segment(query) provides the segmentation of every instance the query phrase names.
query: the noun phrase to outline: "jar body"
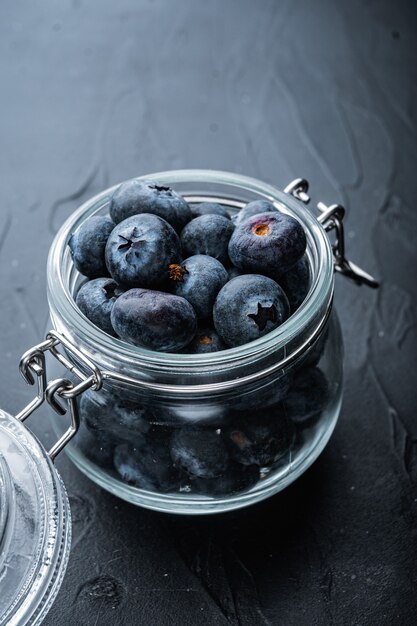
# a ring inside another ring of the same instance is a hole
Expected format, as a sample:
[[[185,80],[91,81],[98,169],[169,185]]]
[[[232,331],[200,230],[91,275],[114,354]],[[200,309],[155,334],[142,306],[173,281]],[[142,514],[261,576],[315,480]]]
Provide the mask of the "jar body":
[[[217,355],[160,355],[137,349],[113,338],[103,339],[86,323],[79,323],[82,316],[74,306],[67,314],[53,292],[57,268],[69,300],[75,294],[81,279],[74,270],[63,242],[51,252],[48,277],[52,327],[65,335],[105,373],[102,389],[85,391],[77,400],[82,426],[66,450],[74,463],[100,486],[130,502],[161,511],[194,514],[227,511],[259,501],[279,491],[295,480],[320,454],[334,429],[340,409],[342,390],[342,340],[336,314],[332,307],[333,276],[330,249],[324,232],[309,216],[308,255],[312,277],[310,293],[305,304],[283,326],[282,331],[237,349],[223,351]],[[183,173],[156,175],[164,183],[178,183],[174,187],[190,201],[194,198],[215,199],[232,210],[255,198],[271,198],[271,189],[256,181],[252,186],[242,177],[226,176],[226,181],[216,182],[212,173],[199,172],[195,177]],[[105,212],[109,197],[103,194],[80,209],[78,222],[97,212]],[[301,211],[279,191],[273,189],[273,199],[290,212]],[[49,377],[69,376],[55,359],[48,359]],[[64,420],[51,411],[54,429],[60,435],[65,429]],[[57,238],[64,239],[75,226],[74,219]]]
[[[115,381],[106,381],[100,391],[87,391],[78,400],[81,423],[78,433],[66,448],[67,453],[78,468],[103,488],[132,503],[167,512],[196,514],[235,509],[261,500],[285,488],[306,470],[323,450],[334,429],[340,409],[342,390],[342,343],[337,315],[333,310],[323,334],[297,364],[258,383],[209,400],[203,396],[192,398],[161,398]],[[64,419],[50,410],[55,432],[61,436],[65,430]],[[187,465],[191,472],[176,466],[186,454],[187,445],[196,458]],[[54,360],[51,371],[54,376],[62,376],[61,366]],[[206,455],[214,458],[212,463],[201,462]]]

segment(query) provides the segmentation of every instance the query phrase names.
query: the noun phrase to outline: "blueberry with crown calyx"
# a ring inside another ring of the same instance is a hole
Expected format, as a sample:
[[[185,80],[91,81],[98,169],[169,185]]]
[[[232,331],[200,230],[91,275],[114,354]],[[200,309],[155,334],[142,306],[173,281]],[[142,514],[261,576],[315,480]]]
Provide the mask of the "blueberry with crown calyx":
[[[114,228],[109,237],[106,246],[105,255],[107,267],[114,280],[124,287],[154,287],[163,283],[169,277],[169,265],[181,262],[181,250],[178,236],[170,224],[158,216],[149,214],[140,214],[128,218],[121,222]]]
[[[219,335],[228,346],[232,347],[244,344],[259,338],[275,329],[289,317],[289,305],[286,295],[278,284],[271,279],[264,276],[253,274],[246,274],[237,277],[228,282],[220,291],[216,299],[213,311],[214,325]]]

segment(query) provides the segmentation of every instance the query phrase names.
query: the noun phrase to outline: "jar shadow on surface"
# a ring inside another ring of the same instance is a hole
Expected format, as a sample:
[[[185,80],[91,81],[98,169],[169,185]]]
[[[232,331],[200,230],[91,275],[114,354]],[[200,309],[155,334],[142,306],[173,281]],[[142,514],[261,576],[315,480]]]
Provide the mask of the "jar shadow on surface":
[[[173,186],[191,203],[206,200],[218,201],[232,213],[253,199],[267,199],[302,222],[307,236],[307,257],[310,269],[310,289],[302,305],[282,326],[258,340],[232,349],[206,355],[156,353],[127,344],[104,333],[92,325],[75,306],[74,296],[83,279],[73,267],[67,244],[70,233],[92,214],[106,213],[112,190],[108,190],[85,204],[64,224],[51,249],[48,266],[48,294],[53,328],[66,336],[104,372],[103,387],[98,391],[88,390],[79,397],[80,430],[67,449],[71,459],[87,476],[112,493],[130,502],[160,511],[199,514],[232,510],[257,502],[285,488],[306,470],[323,450],[335,426],[340,409],[342,386],[342,340],[336,315],[332,307],[333,285],[333,262],[330,244],[322,227],[304,206],[286,194],[253,179],[217,172],[184,171],[157,174],[147,177]],[[47,364],[54,376],[66,375],[54,359]],[[64,419],[53,416],[55,432],[62,435]]]

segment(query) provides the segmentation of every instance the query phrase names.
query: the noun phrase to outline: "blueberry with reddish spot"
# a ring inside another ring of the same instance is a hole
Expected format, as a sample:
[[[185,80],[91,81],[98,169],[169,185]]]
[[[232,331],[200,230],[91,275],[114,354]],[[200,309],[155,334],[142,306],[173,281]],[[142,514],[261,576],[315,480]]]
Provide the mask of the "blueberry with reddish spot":
[[[126,287],[153,287],[161,284],[169,277],[169,264],[180,263],[181,259],[180,241],[177,234],[170,224],[158,216],[144,213],[130,217],[119,223],[112,231],[107,242],[105,253],[107,267],[113,278],[120,284]]]
[[[118,298],[113,308],[111,315],[112,326],[120,338],[135,345],[154,350],[169,352],[179,351],[193,339],[197,329],[197,319],[193,308],[188,301],[181,297],[163,292],[143,289],[131,289]]]
[[[213,327],[207,326],[203,326],[198,329],[193,340],[183,349],[183,353],[192,354],[205,354],[220,351],[228,348],[227,347]]]
[[[307,367],[299,370],[295,373],[293,381],[289,391],[283,403],[287,415],[294,423],[304,423],[313,419],[320,415],[328,401],[329,395],[329,389],[326,377],[320,369],[316,367]]]
[[[196,205],[192,205],[191,208],[192,217],[195,218],[204,215],[211,214],[215,214],[220,215],[228,219],[231,219],[229,214],[224,207],[217,203],[208,202],[204,202]]]
[[[210,478],[221,476],[227,469],[229,462],[229,455],[224,442],[222,436],[214,430],[194,427],[185,427],[175,431],[171,440],[171,457],[176,467],[185,472],[189,477]]]
[[[114,228],[115,224],[109,216],[91,216],[81,224],[79,228],[70,236],[68,243],[74,264],[78,271],[89,278],[96,278],[109,275],[105,262],[105,249],[106,243],[111,232]]]
[[[249,412],[240,415],[226,431],[226,438],[232,458],[243,465],[250,465],[254,464],[263,467],[272,465],[283,458],[288,457],[295,438],[295,427],[287,418],[284,411],[278,407],[272,407],[255,413]]]
[[[276,212],[277,210],[275,206],[271,202],[264,200],[256,200],[249,203],[245,206],[235,215],[234,220],[236,225],[240,224],[244,222],[251,217],[260,214],[270,212]]]
[[[264,276],[253,274],[246,274],[237,277],[228,282],[220,291],[216,299],[213,311],[214,325],[219,335],[227,345],[232,347],[248,343],[261,337],[275,329],[289,317],[289,305],[286,295],[278,284],[271,279]]]
[[[116,224],[133,215],[145,213],[156,215],[164,219],[179,233],[188,222],[192,219],[191,210],[185,199],[167,185],[159,184],[153,181],[138,179],[131,179],[121,184],[114,192],[110,201],[110,215]]]
[[[230,239],[228,250],[230,259],[235,266],[248,272],[259,273],[275,278],[287,272],[304,254],[306,247],[306,236],[302,225],[294,218],[286,214],[277,211],[262,214],[252,217],[237,226]]]
[[[287,296],[290,306],[291,314],[297,310],[304,300],[310,288],[310,265],[305,254],[297,263],[284,274],[277,279],[277,280]]]
[[[228,280],[228,276],[227,272],[221,263],[216,259],[207,255],[193,255],[180,264],[174,264],[170,265],[169,285],[170,291],[186,299],[193,307],[198,319],[211,318],[214,302],[218,293]]]
[[[181,243],[184,256],[190,256],[202,254],[211,256],[218,260],[224,265],[230,264],[228,254],[228,244],[234,230],[234,226],[231,220],[219,215],[208,214],[196,218],[187,224],[181,233]]]
[[[124,292],[112,278],[97,278],[84,283],[78,292],[76,298],[76,304],[84,315],[99,328],[110,335],[116,336],[110,320],[111,311],[117,298]]]

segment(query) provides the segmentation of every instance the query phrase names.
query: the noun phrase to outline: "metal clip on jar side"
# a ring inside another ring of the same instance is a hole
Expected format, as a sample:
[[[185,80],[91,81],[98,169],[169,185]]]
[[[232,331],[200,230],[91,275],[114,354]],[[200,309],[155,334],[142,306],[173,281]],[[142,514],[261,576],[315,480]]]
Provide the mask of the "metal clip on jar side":
[[[70,427],[48,452],[50,458],[53,462],[56,457],[77,432],[80,423],[76,397],[90,388],[98,390],[102,384],[102,375],[98,367],[79,350],[63,335],[52,330],[46,335],[46,340],[33,347],[22,356],[19,366],[22,375],[28,384],[34,385],[36,376],[38,389],[37,396],[23,409],[16,415],[16,419],[23,422],[29,416],[46,400],[59,415],[63,415],[68,411],[59,400],[59,398],[67,401],[71,420]],[[72,373],[79,378],[80,382],[76,385],[68,379],[60,378],[47,382],[46,371],[46,361],[45,356],[48,351],[53,356]],[[67,358],[68,357],[57,349],[60,344],[91,374],[87,376]]]
[[[317,219],[322,225],[326,232],[335,231],[335,240],[332,246],[334,258],[334,265],[335,271],[354,281],[358,285],[367,285],[368,287],[375,288],[379,287],[379,283],[373,277],[351,261],[348,260],[345,254],[345,244],[343,220],[347,211],[341,204],[335,204],[328,206],[322,202],[318,202],[317,207],[320,212]],[[305,204],[310,203],[310,196],[308,195],[309,185],[308,180],[299,178],[294,180],[285,187],[284,192],[289,194]]]

